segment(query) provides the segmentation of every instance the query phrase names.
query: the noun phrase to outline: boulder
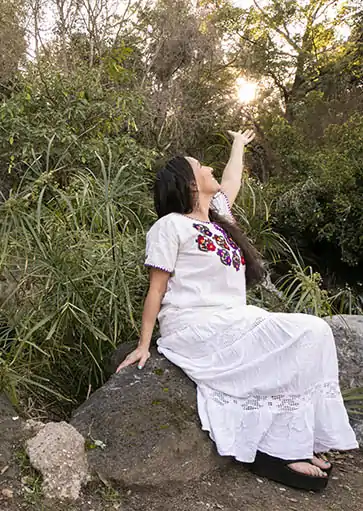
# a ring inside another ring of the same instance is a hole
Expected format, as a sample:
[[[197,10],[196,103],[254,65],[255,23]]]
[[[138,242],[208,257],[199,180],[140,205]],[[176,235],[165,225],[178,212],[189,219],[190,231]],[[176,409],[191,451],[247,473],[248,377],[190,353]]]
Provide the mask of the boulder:
[[[36,436],[27,441],[27,452],[31,463],[36,469],[40,471],[43,477],[43,494],[48,499],[63,500],[67,499],[76,501],[79,497],[82,484],[88,482],[88,469],[84,438],[70,425],[65,422],[50,422],[40,428]]]
[[[71,423],[81,434],[88,438],[91,448],[88,452],[88,459],[91,471],[97,474],[102,480],[115,481],[122,485],[164,485],[170,482],[185,482],[197,479],[224,463],[214,450],[214,445],[200,428],[196,410],[196,390],[194,385],[180,370],[158,354],[152,347],[152,357],[141,371],[134,367],[129,367],[118,374],[114,374],[106,384],[92,395],[74,414]],[[115,365],[124,358],[125,352],[131,350],[130,346],[122,346],[118,352],[118,360],[113,359]]]
[[[324,319],[331,325],[336,344],[339,363],[340,375],[340,382],[343,394],[350,389],[358,387],[363,387],[363,316],[353,315],[339,315]],[[363,447],[363,418],[361,413],[354,413],[354,409],[358,409],[356,405],[362,406],[362,402],[349,401],[348,410],[351,424],[356,434],[359,444]],[[356,393],[363,396],[362,390]],[[361,408],[357,411],[361,412]]]
[[[333,332],[336,344],[338,356],[340,373],[340,380],[342,388],[345,389],[356,387],[363,387],[363,316],[353,315],[338,315],[325,319],[331,327]]]

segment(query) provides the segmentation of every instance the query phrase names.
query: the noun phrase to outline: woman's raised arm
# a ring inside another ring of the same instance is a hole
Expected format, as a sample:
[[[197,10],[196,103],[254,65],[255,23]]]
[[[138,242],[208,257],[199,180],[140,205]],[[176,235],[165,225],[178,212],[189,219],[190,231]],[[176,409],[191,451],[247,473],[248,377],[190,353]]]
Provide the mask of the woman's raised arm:
[[[230,157],[222,175],[221,188],[227,197],[231,208],[237,196],[241,186],[242,173],[243,169],[243,159],[245,146],[253,140],[255,136],[254,130],[247,130],[242,133],[241,132],[227,131],[233,138],[233,142]]]

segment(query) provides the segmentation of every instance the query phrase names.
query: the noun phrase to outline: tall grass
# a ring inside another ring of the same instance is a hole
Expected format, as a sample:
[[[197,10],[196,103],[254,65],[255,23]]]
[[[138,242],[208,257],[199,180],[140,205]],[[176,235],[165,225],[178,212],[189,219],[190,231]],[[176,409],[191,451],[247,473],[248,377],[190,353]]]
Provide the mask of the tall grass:
[[[311,314],[322,317],[337,314],[363,314],[363,310],[361,300],[359,296],[354,295],[348,287],[331,292],[323,288],[321,275],[310,266],[305,265],[299,253],[293,250],[289,244],[281,237],[281,243],[286,246],[286,251],[289,256],[290,265],[290,269],[286,275],[282,276],[277,280],[276,285],[283,295],[286,306],[292,312],[299,312]]]
[[[80,402],[88,391],[97,387],[105,380],[105,359],[117,343],[138,337],[141,304],[146,288],[146,276],[143,270],[144,229],[152,220],[152,210],[146,183],[140,169],[114,162],[110,154],[108,163],[99,158],[99,167],[97,175],[90,169],[79,169],[71,175],[69,186],[64,190],[58,184],[59,169],[49,169],[47,156],[44,171],[42,163],[36,159],[16,192],[0,206],[0,271],[5,275],[8,289],[0,299],[2,328],[0,332],[1,353],[0,364],[0,384],[16,404],[23,395],[32,393],[35,400],[41,400],[45,393],[52,393],[56,401],[62,399],[74,402]]]

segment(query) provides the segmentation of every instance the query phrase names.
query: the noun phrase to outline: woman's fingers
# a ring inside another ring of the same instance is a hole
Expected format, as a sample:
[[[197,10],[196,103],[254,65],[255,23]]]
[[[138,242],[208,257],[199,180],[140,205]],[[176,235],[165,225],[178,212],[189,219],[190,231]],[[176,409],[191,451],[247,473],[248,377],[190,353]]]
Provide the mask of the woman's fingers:
[[[142,369],[147,361],[150,357],[150,352],[147,350],[136,349],[136,350],[127,355],[124,361],[120,364],[116,370],[116,374],[124,368],[129,366],[137,362],[138,362],[138,369]]]
[[[250,130],[246,130],[242,135],[242,137],[245,143],[247,144],[251,142],[255,137],[255,132],[253,130],[249,129]]]
[[[255,132],[251,129],[247,129],[249,130],[246,130],[243,134],[244,137],[250,141],[255,137]]]
[[[241,130],[237,132],[236,131],[228,130],[227,132],[234,138],[241,137],[242,140],[244,144],[248,144],[249,143],[255,138],[255,134],[254,130],[250,129],[246,129],[242,134]]]
[[[150,354],[146,354],[148,355],[144,355],[140,360],[138,364],[138,369],[143,369],[143,368],[145,365],[147,361],[150,356]]]
[[[122,369],[130,365],[131,365],[137,361],[137,357],[135,355],[131,354],[129,354],[125,359],[118,367],[116,371],[117,372],[118,372]]]

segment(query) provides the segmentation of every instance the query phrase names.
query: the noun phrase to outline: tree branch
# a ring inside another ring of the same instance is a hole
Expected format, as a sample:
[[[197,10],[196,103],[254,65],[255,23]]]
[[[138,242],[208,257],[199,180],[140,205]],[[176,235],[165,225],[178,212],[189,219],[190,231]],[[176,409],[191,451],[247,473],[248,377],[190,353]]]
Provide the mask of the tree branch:
[[[264,10],[260,7],[256,0],[253,0],[253,2],[256,7],[260,12],[265,19],[269,22],[271,28],[280,35],[294,48],[296,52],[300,54],[304,52],[303,51],[293,40],[289,34],[290,33],[286,33],[277,26],[271,18],[271,17],[266,14]]]

